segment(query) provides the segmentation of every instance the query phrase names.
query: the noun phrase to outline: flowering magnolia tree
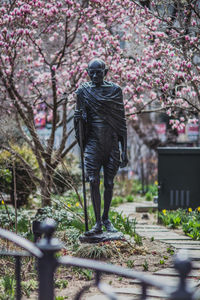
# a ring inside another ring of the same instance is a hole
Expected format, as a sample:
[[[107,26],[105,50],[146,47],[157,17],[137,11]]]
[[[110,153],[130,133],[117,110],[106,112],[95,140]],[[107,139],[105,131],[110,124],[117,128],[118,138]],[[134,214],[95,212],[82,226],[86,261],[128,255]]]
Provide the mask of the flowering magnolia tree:
[[[112,80],[124,87],[124,96],[127,115],[136,122],[138,114],[149,111],[166,111],[173,119],[173,126],[181,126],[186,116],[185,112],[192,113],[199,111],[199,68],[194,59],[198,54],[199,35],[198,22],[199,10],[193,1],[177,1],[173,13],[160,11],[160,7],[152,1],[144,1],[140,4],[131,0],[51,0],[47,1],[33,0],[15,0],[11,1],[1,1],[0,14],[0,95],[4,109],[9,104],[9,110],[14,112],[23,138],[31,148],[37,159],[41,173],[40,178],[36,177],[28,163],[22,160],[35,180],[41,184],[42,206],[51,204],[52,177],[57,166],[74,145],[75,142],[66,147],[66,142],[71,132],[67,130],[67,120],[75,101],[74,92],[82,81],[88,80],[86,69],[88,61],[95,57],[99,57],[106,61],[109,69],[108,80]],[[45,103],[52,124],[51,133],[45,145],[40,139],[37,133],[35,121],[35,114],[37,106]],[[62,125],[62,138],[58,148],[54,149],[56,129]],[[169,3],[163,3],[164,9],[168,7]],[[14,151],[8,144],[7,150]]]

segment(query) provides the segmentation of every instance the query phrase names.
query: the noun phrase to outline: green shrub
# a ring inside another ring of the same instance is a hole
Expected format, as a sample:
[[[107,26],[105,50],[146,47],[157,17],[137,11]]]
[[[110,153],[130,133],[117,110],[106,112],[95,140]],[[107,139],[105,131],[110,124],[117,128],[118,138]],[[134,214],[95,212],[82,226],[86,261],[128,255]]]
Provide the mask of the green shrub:
[[[131,195],[127,195],[126,198],[127,202],[134,202],[134,197]]]
[[[138,194],[142,192],[142,185],[140,181],[136,180],[134,180],[132,186],[132,190],[130,191],[134,194]]]
[[[108,214],[110,215],[110,219],[112,223],[116,228],[118,230],[125,234],[132,236],[135,234],[136,220],[137,219],[130,219],[129,217],[125,217],[120,213],[112,211]]]
[[[74,220],[72,213],[71,213],[66,209],[63,208],[55,209],[55,207],[46,206],[46,207],[38,209],[38,210],[34,218],[34,220],[36,220],[41,222],[45,220],[47,218],[53,218],[58,224],[58,230],[66,229],[66,227],[71,226],[71,225]]]
[[[113,197],[111,205],[114,206],[118,206],[118,205],[123,203],[123,197],[119,196],[115,196],[117,197]]]
[[[198,209],[192,211],[191,207],[187,210],[181,209],[179,209],[175,211],[168,211],[164,209],[161,213],[160,211],[158,216],[160,221],[166,226],[170,227],[171,228],[176,228],[180,226],[181,226],[185,234],[195,240],[200,240],[200,207],[196,208]]]
[[[33,215],[31,211],[20,209],[18,209],[17,214],[17,231],[22,235],[27,238],[32,239],[31,225],[32,223]],[[11,228],[14,232],[15,228],[15,209],[12,207],[8,207],[7,210],[4,208],[0,209],[0,227],[10,230]]]
[[[7,151],[5,150],[0,152],[0,192],[6,193],[11,195],[11,201],[14,206],[14,185],[13,166],[14,163],[14,166],[16,181],[17,206],[19,207],[27,203],[29,195],[36,190],[36,186],[32,179],[29,171],[25,167],[21,160],[16,156],[13,155]],[[26,146],[18,147],[20,146],[13,146],[14,150],[34,169],[36,174],[38,174],[39,170],[38,166],[37,161],[32,151]]]

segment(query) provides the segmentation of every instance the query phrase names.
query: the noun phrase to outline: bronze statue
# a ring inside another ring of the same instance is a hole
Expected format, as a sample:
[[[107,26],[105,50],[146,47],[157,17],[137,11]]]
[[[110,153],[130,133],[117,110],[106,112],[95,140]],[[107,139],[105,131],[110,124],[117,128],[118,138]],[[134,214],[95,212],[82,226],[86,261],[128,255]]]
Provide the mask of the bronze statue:
[[[87,71],[91,81],[82,84],[76,92],[77,96],[76,110],[74,116],[74,122],[76,133],[76,137],[80,145],[80,135],[78,123],[81,117],[83,126],[83,134],[82,139],[84,150],[86,173],[87,178],[90,184],[90,192],[96,219],[96,223],[91,230],[84,234],[89,236],[102,233],[102,226],[103,224],[108,232],[118,232],[109,220],[109,210],[111,203],[113,192],[113,181],[119,167],[124,168],[127,164],[127,131],[124,110],[122,90],[117,84],[105,81],[104,78],[108,70],[104,62],[99,59],[95,59],[89,62]],[[99,187],[100,183],[100,171],[103,167],[104,177],[104,210],[101,218],[101,200]],[[119,142],[121,145],[121,154],[120,156]]]

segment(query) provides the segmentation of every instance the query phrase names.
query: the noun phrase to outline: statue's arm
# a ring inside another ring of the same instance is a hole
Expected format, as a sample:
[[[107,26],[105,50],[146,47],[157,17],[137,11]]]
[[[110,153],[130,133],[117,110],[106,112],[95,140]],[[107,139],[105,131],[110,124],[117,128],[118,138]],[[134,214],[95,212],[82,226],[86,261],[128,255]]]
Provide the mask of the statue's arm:
[[[120,167],[123,168],[127,165],[128,161],[127,150],[127,133],[122,137],[120,137],[121,149],[122,150],[121,155],[121,160]]]
[[[84,145],[85,135],[85,125],[87,120],[86,119],[86,113],[85,108],[83,104],[83,100],[80,92],[78,92],[76,98],[76,105],[74,115],[74,120],[75,136],[80,146],[80,137],[81,139],[80,132],[80,125],[79,123],[81,120],[82,124],[82,141]]]
[[[121,135],[119,138],[119,141],[121,145],[121,160],[120,167],[123,168],[128,164],[127,146],[127,128],[125,125],[125,129],[126,128],[124,133],[122,137]],[[123,109],[123,121],[125,124],[126,125],[125,111]],[[120,89],[121,98],[122,104],[123,102],[123,96],[121,88]]]

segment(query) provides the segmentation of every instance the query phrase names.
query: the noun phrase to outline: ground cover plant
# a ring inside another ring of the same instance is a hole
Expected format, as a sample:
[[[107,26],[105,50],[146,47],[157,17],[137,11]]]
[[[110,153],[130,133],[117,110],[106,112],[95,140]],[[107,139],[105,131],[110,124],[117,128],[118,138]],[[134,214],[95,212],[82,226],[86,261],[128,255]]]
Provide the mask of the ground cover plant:
[[[195,240],[200,240],[200,207],[198,207],[194,210],[193,211],[190,207],[188,210],[180,209],[173,211],[162,210],[162,212],[159,212],[159,220],[166,226],[173,229],[178,228],[182,228],[183,232],[188,236]]]

